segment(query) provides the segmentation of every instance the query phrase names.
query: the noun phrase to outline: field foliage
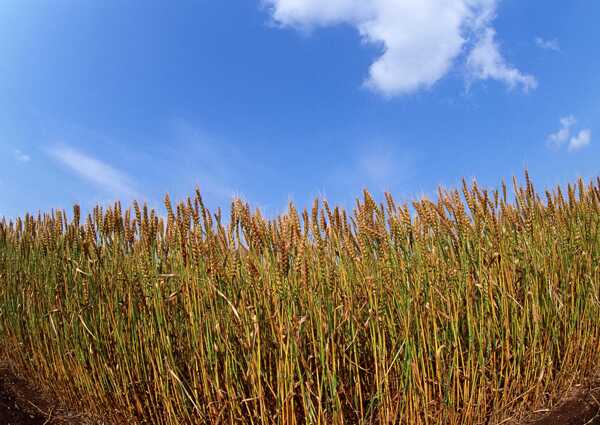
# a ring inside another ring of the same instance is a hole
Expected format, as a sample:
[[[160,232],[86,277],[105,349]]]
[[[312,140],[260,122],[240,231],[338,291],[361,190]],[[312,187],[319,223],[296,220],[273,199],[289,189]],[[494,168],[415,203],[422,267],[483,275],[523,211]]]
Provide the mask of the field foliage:
[[[172,425],[192,423],[365,424],[468,424],[499,423],[550,403],[576,381],[597,371],[600,355],[600,178],[537,194],[527,175],[523,184],[488,191],[466,182],[460,190],[440,190],[434,202],[424,198],[409,205],[397,205],[388,193],[380,204],[366,191],[350,212],[316,199],[313,208],[299,212],[292,204],[283,215],[268,220],[242,200],[234,200],[226,217],[205,208],[200,192],[176,205],[166,198],[166,217],[135,203],[125,211],[119,203],[105,209],[98,207],[82,218],[78,205],[68,215],[63,210],[0,223],[0,354],[13,367],[70,406],[113,421]]]

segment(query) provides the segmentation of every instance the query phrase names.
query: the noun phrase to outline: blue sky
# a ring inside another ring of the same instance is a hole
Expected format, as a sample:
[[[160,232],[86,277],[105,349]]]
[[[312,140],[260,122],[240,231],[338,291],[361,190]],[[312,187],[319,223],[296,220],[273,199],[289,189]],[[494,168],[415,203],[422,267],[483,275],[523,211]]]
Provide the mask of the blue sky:
[[[175,199],[190,194],[198,184],[211,206],[228,206],[232,196],[241,196],[272,215],[282,211],[290,199],[304,207],[317,194],[334,202],[349,206],[365,186],[378,195],[388,189],[401,201],[433,193],[438,186],[455,187],[463,176],[493,187],[527,167],[539,187],[600,175],[599,123],[600,107],[599,2],[584,0],[562,2],[502,0],[337,0],[151,1],[3,0],[0,5],[0,214],[9,217],[80,203],[84,208],[100,203],[137,198],[159,206],[166,191]]]

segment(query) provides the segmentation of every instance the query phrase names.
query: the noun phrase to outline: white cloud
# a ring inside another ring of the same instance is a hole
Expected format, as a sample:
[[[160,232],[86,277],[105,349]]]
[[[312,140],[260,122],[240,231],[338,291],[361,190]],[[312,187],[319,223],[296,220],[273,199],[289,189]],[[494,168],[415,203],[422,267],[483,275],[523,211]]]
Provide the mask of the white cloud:
[[[590,144],[592,135],[590,129],[583,129],[575,136],[570,139],[568,150],[571,151],[580,149]]]
[[[364,41],[382,46],[382,53],[371,66],[365,85],[387,96],[406,94],[430,87],[447,74],[459,57],[465,53],[465,47],[482,38],[476,45],[476,53],[471,60],[473,75],[478,78],[491,78],[503,81],[512,86],[520,84],[526,89],[535,87],[535,79],[507,65],[501,56],[493,39],[494,32],[490,25],[495,15],[496,0],[279,0],[263,0],[276,23],[282,26],[306,30],[314,28],[342,24],[348,24],[357,29]]]
[[[14,153],[17,160],[17,161],[22,162],[29,162],[31,159],[32,158],[28,155],[17,149]]]
[[[101,161],[67,146],[60,146],[49,150],[49,153],[67,167],[85,179],[94,183],[111,192],[116,195],[120,195],[132,198],[141,198],[133,187],[131,179],[125,174],[109,165]]]
[[[535,40],[536,45],[540,48],[545,50],[560,51],[560,47],[559,43],[557,39],[546,40],[540,37],[536,37]]]
[[[558,148],[559,147],[568,140],[571,134],[572,127],[576,124],[576,120],[573,115],[569,115],[560,119],[561,128],[556,132],[552,133],[548,136],[548,140],[552,147]]]
[[[507,64],[500,53],[498,44],[495,39],[496,34],[494,28],[487,28],[483,35],[469,54],[467,60],[467,66],[471,73],[477,78],[484,80],[493,79],[505,82],[511,89],[520,84],[525,92],[537,88],[537,81],[533,76],[524,74],[515,68]]]
[[[592,135],[590,129],[582,129],[576,135],[574,131],[574,127],[577,122],[576,118],[571,114],[560,119],[561,126],[559,130],[549,135],[547,139],[550,146],[554,148],[558,148],[568,141],[568,150],[572,151],[580,149],[590,144]]]

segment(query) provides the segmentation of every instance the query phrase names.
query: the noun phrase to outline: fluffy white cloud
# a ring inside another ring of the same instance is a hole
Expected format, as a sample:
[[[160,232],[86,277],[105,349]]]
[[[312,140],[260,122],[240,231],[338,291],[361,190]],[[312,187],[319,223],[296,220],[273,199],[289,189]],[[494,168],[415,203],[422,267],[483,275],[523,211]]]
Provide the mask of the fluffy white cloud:
[[[561,128],[556,132],[552,133],[548,136],[548,140],[553,147],[558,147],[568,140],[571,134],[572,127],[576,124],[576,120],[573,115],[569,115],[560,119]]]
[[[585,129],[581,131],[575,136],[570,139],[568,150],[571,151],[580,149],[590,144],[592,135],[590,129]]]
[[[493,79],[505,82],[511,88],[521,85],[524,91],[528,91],[537,87],[537,81],[533,76],[524,74],[515,68],[508,65],[500,53],[498,44],[495,39],[496,34],[494,28],[487,28],[483,35],[469,54],[467,60],[467,66],[476,78],[485,80],[488,79]]]
[[[560,47],[559,43],[557,39],[546,40],[540,37],[536,37],[535,40],[536,45],[542,49],[546,50],[559,51],[560,51]]]
[[[130,178],[124,173],[101,161],[67,146],[59,146],[49,150],[49,153],[67,167],[85,179],[92,182],[117,195],[123,195],[132,198],[141,198],[134,188]]]
[[[568,150],[572,151],[580,149],[590,144],[592,134],[590,129],[583,129],[575,134],[574,127],[577,122],[575,117],[572,115],[568,115],[560,119],[561,126],[559,130],[549,135],[547,139],[550,146],[554,148],[558,148],[568,141]]]
[[[475,46],[469,57],[471,74],[477,78],[491,78],[501,80],[512,86],[521,84],[525,90],[535,87],[535,79],[520,72],[506,64],[499,52],[493,37],[495,33],[490,25],[494,17],[497,0],[276,0],[263,0],[269,9],[275,22],[281,25],[306,30],[317,27],[346,24],[356,27],[364,41],[382,46],[383,53],[371,66],[366,82],[367,86],[385,95],[391,96],[409,93],[431,86],[448,73],[450,69],[460,56],[465,53],[465,46]]]

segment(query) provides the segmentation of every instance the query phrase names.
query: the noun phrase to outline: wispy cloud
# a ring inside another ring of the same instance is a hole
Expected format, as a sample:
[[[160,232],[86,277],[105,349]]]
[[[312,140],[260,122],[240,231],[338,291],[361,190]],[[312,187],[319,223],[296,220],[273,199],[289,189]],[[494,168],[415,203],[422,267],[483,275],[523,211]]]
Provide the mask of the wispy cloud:
[[[590,144],[592,135],[590,129],[583,129],[575,134],[574,129],[577,122],[576,118],[571,114],[560,119],[560,129],[555,132],[548,135],[547,139],[548,143],[551,148],[558,149],[568,141],[568,150],[572,151],[580,149]]]
[[[379,184],[389,184],[389,182],[397,170],[397,159],[389,154],[381,152],[368,152],[358,158],[358,169],[363,173],[366,180]]]
[[[17,149],[17,150],[14,151],[14,154],[17,161],[22,162],[28,162],[32,159],[31,158],[28,154],[26,154],[21,151]]]
[[[590,129],[585,129],[581,131],[575,136],[570,139],[568,150],[571,151],[580,149],[590,144],[592,134]]]
[[[171,122],[174,139],[171,147],[172,151],[167,155],[180,164],[179,170],[185,178],[191,176],[195,180],[194,184],[199,184],[203,193],[208,194],[221,201],[227,201],[241,193],[237,188],[243,177],[237,174],[248,172],[248,161],[242,152],[234,145],[225,141],[218,137],[208,133],[198,126],[184,119],[176,119]],[[182,152],[187,152],[187,155],[182,155]]]
[[[338,195],[343,199],[347,197],[349,193],[356,193],[366,187],[376,192],[385,191],[396,191],[403,187],[415,176],[419,159],[418,153],[404,148],[400,149],[397,145],[383,141],[370,140],[368,144],[358,145],[339,161],[338,165],[330,169],[326,184],[331,192]]]
[[[68,146],[62,145],[48,150],[51,155],[69,169],[73,171],[86,180],[91,182],[99,186],[115,195],[125,196],[129,198],[140,198],[139,194],[135,189],[131,178],[124,173],[114,168],[110,165],[100,160],[83,153]]]
[[[560,51],[560,47],[559,43],[557,39],[553,39],[547,40],[540,37],[536,37],[535,40],[536,45],[543,50]]]
[[[512,88],[520,85],[523,89],[526,92],[537,87],[537,80],[533,76],[524,74],[517,69],[507,64],[500,52],[499,45],[495,39],[496,34],[494,29],[488,28],[468,56],[467,61],[467,67],[476,78],[484,80],[491,79],[502,81]]]
[[[283,27],[291,27],[304,31],[308,29],[346,24],[355,28],[365,42],[381,47],[381,54],[371,65],[364,85],[385,96],[402,95],[429,88],[446,75],[456,63],[464,57],[464,53],[470,49],[471,78],[494,79],[504,82],[511,86],[520,85],[526,90],[535,88],[536,82],[533,77],[522,73],[508,64],[502,56],[494,39],[495,33],[492,24],[495,17],[498,0],[429,0],[409,1],[387,0],[263,0],[276,23]]]

